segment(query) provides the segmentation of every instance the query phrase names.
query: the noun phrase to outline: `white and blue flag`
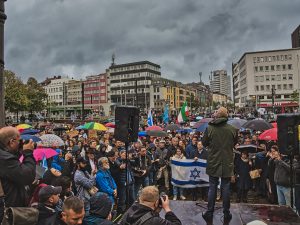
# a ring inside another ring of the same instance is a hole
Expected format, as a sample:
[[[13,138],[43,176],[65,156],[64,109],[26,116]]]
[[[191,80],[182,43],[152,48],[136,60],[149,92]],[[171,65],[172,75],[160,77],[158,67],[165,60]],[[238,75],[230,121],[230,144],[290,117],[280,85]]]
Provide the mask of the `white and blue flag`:
[[[151,109],[150,109],[148,114],[147,123],[148,126],[153,126],[153,119]]]
[[[199,159],[196,161],[192,159],[173,159],[171,160],[172,180],[171,178],[172,185],[185,188],[190,188],[208,186],[209,178],[207,174],[206,173],[206,168],[207,164],[206,160]]]

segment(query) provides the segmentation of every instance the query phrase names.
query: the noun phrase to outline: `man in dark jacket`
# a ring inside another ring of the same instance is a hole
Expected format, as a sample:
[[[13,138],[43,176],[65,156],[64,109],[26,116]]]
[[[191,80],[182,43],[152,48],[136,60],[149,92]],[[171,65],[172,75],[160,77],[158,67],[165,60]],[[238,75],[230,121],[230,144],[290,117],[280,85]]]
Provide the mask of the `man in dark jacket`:
[[[229,223],[232,217],[230,210],[230,181],[234,174],[234,158],[233,149],[238,140],[237,130],[233,127],[227,123],[228,117],[228,113],[226,108],[220,107],[216,114],[216,119],[210,122],[206,130],[202,141],[204,146],[207,147],[208,155],[206,172],[209,176],[208,210],[203,215],[203,217],[208,224],[212,224],[213,215],[217,191],[217,187],[219,182],[219,178],[221,178],[222,193],[223,201],[224,224]]]
[[[33,154],[34,144],[31,139],[27,144],[23,144],[22,151],[24,158],[22,164],[19,160],[19,158],[20,134],[16,128],[12,127],[5,127],[0,129],[0,177],[3,189],[3,193],[0,199],[0,222],[3,218],[4,208],[4,201],[7,208],[8,207],[23,207],[28,204],[27,200],[27,196],[25,188],[26,185],[30,185],[34,181],[36,173],[36,163]]]
[[[185,152],[186,154],[186,158],[189,159],[192,157],[190,155],[192,152],[196,152],[197,150],[197,146],[198,138],[199,137],[196,136],[192,137],[192,142],[187,146]]]
[[[154,186],[148,186],[143,189],[139,197],[139,202],[132,205],[124,215],[121,222],[121,225],[128,225],[128,224],[132,225],[136,224],[151,225],[181,225],[181,221],[177,217],[170,209],[168,195],[161,198],[162,203],[159,207],[159,193],[158,189]],[[165,219],[159,217],[159,211],[161,210],[161,206],[165,210],[166,214],[165,215]],[[143,220],[143,224],[142,221],[140,221]]]
[[[59,213],[61,213],[55,210],[56,206],[59,202],[59,196],[62,190],[62,187],[56,187],[49,185],[44,187],[39,191],[39,202],[38,206],[39,214],[38,221],[37,225],[55,225],[58,223],[59,219]]]

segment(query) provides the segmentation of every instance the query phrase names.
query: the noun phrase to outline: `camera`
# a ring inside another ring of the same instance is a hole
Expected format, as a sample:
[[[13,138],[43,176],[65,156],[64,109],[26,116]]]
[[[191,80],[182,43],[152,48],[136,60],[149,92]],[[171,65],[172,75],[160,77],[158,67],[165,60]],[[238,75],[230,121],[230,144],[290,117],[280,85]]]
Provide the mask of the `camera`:
[[[163,198],[165,202],[167,194],[165,192],[161,192],[159,198],[159,207],[162,207],[162,202],[161,198]]]
[[[23,145],[26,144],[27,144],[31,141],[29,140],[23,140],[21,139],[19,143],[19,149],[23,149]],[[34,150],[37,146],[37,143],[34,142]]]

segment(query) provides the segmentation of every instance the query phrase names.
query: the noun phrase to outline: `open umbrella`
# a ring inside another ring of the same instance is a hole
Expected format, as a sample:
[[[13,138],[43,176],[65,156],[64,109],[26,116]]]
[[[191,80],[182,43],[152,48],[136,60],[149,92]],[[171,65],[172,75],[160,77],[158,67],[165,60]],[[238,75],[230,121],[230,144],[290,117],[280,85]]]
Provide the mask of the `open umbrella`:
[[[153,126],[148,127],[147,126],[146,131],[154,130],[157,131],[163,131],[163,128],[159,127],[160,126],[153,125]]]
[[[80,125],[75,128],[77,130],[79,130],[84,129],[84,125]]]
[[[148,131],[147,132],[148,137],[149,136],[158,137],[167,137],[168,135],[165,131],[157,130],[150,130]]]
[[[259,135],[258,139],[261,140],[270,141],[274,141],[278,140],[277,134],[278,130],[277,128],[272,128],[270,129],[265,131],[261,134]]]
[[[269,123],[262,119],[256,119],[248,121],[241,127],[243,128],[247,128],[252,130],[261,131],[267,130],[273,128],[273,126]]]
[[[46,134],[44,135],[43,135],[39,138],[42,140],[41,145],[44,147],[50,147],[63,146],[64,145],[64,141],[58,136],[53,134]]]
[[[95,122],[90,122],[85,124],[84,123],[83,129],[92,130],[103,131],[107,131],[107,128],[102,124]]]
[[[202,119],[195,124],[194,124],[193,128],[197,128],[203,124],[204,123],[208,123],[214,119],[212,118],[205,118],[203,119]]]
[[[228,121],[227,123],[238,129],[242,129],[241,128],[247,121],[248,120],[240,119],[231,119],[233,120],[228,120]]]
[[[171,124],[167,125],[164,129],[166,131],[170,130],[171,131],[175,131],[180,129],[180,126],[176,124]]]
[[[38,148],[33,151],[33,155],[36,160],[36,161],[40,161],[41,160],[45,157],[46,157],[46,159],[50,158],[54,156],[58,155],[58,151],[57,153],[54,149],[48,148]]]
[[[34,142],[39,142],[42,140],[38,137],[33,135],[21,135],[21,139],[27,141],[25,140],[30,140],[30,139]]]
[[[250,144],[248,145],[241,145],[237,147],[237,150],[241,152],[244,151],[245,151],[249,153],[256,153],[257,149],[257,146],[255,145]]]
[[[105,124],[105,127],[111,128],[115,128],[115,126],[116,126],[114,122],[109,122]]]
[[[207,130],[208,124],[209,123],[203,123],[195,130],[198,132],[205,132],[206,128]]]
[[[182,133],[190,133],[194,131],[193,129],[189,128],[183,128],[178,130],[175,132]]]
[[[27,129],[32,128],[32,126],[28,124],[20,124],[15,127],[19,130],[23,130]]]
[[[277,122],[273,122],[273,123],[270,124],[275,128],[277,128]]]
[[[146,137],[147,136],[147,132],[145,131],[139,131],[138,134],[139,137]]]
[[[23,135],[32,135],[36,134],[40,132],[40,130],[32,129],[27,129],[23,130],[20,132],[22,136]]]

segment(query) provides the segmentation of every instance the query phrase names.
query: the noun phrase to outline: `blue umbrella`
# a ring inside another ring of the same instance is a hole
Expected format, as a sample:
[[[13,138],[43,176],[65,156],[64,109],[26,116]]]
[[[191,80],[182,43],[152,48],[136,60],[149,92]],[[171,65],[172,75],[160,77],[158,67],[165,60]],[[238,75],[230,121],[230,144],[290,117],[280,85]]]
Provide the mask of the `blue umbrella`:
[[[40,130],[32,129],[25,129],[22,133],[21,131],[21,135],[32,135],[36,134],[40,132]]]
[[[24,140],[28,140],[32,139],[33,142],[38,142],[42,140],[38,137],[31,135],[21,135],[21,139]]]
[[[179,133],[190,133],[194,130],[193,129],[187,128],[183,129],[180,129],[176,131]]]
[[[206,128],[208,127],[208,123],[204,123],[200,125],[196,130],[198,132],[205,132]]]
[[[82,125],[78,126],[74,129],[79,130],[85,129],[84,126],[85,125]]]
[[[141,137],[146,137],[147,136],[147,132],[145,131],[140,131],[139,133],[138,131],[138,136]]]

